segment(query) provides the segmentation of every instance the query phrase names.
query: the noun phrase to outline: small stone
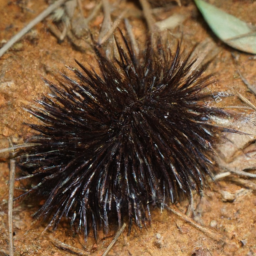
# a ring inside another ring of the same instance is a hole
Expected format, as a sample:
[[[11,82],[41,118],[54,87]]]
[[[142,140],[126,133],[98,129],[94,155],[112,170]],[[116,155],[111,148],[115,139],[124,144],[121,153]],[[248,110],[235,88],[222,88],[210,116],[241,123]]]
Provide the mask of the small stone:
[[[217,227],[217,221],[216,220],[212,220],[210,223],[210,227],[215,228]]]
[[[15,44],[14,45],[12,48],[12,50],[17,51],[22,51],[24,47],[23,43],[19,42]]]
[[[222,199],[223,202],[232,202],[236,199],[236,195],[231,193],[227,191],[221,191]]]
[[[244,240],[240,240],[240,242],[243,248],[247,243],[247,240],[245,238]]]
[[[157,232],[156,237],[157,239],[161,239],[161,235],[158,233]]]
[[[38,37],[38,31],[34,29],[31,30],[31,31],[26,34],[26,39],[30,41],[32,44],[36,44],[37,43],[39,38]]]
[[[154,243],[158,248],[162,248],[164,244],[163,242],[163,238],[158,232],[156,235],[156,241]]]
[[[230,218],[230,214],[231,215],[227,208],[224,206],[225,207],[221,208],[221,213],[222,217],[229,218]]]

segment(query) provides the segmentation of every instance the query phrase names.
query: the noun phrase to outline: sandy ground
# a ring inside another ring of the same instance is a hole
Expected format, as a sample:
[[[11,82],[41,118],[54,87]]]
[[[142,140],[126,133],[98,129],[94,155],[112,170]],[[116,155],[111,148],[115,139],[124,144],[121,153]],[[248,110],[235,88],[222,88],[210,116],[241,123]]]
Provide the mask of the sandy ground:
[[[224,255],[249,256],[256,255],[256,193],[252,190],[244,189],[244,194],[232,202],[223,202],[223,198],[219,191],[223,190],[233,193],[244,188],[229,181],[221,181],[206,188],[204,198],[196,212],[194,218],[200,224],[218,233],[223,237],[223,241],[216,241],[170,212],[154,209],[152,215],[152,226],[141,230],[134,226],[130,237],[125,230],[108,255],[124,256],[149,255],[153,256],[168,255],[182,256],[189,255],[213,256]],[[0,59],[0,148],[8,146],[7,138],[11,138],[15,143],[22,141],[30,132],[23,122],[35,122],[34,118],[23,110],[23,106],[39,98],[41,94],[48,92],[48,88],[43,84],[42,77],[52,79],[52,71],[60,70],[65,72],[65,65],[75,66],[74,59],[78,60],[82,63],[94,63],[92,51],[81,52],[74,49],[68,39],[59,44],[56,38],[47,30],[46,22],[42,22],[33,29],[34,36],[26,36]],[[255,96],[248,92],[236,72],[237,68],[253,84],[256,77],[256,62],[252,55],[239,52],[224,45],[212,34],[193,4],[180,7],[176,6],[165,12],[161,12],[156,15],[157,20],[163,19],[175,13],[190,14],[181,26],[171,31],[179,38],[183,32],[183,48],[188,49],[209,38],[212,43],[219,53],[210,66],[208,73],[216,73],[216,82],[211,90],[222,93],[216,102],[219,106],[231,106],[244,105],[234,96],[227,99],[221,95],[241,93],[255,104]],[[74,234],[69,227],[69,223],[63,221],[55,232],[50,229],[43,233],[47,223],[35,222],[31,216],[43,202],[37,198],[15,203],[14,216],[14,235],[15,255],[27,256],[52,255],[57,256],[74,254],[55,247],[49,238],[50,234],[63,242],[89,252],[89,255],[102,255],[115,235],[117,226],[113,225],[109,234],[105,236],[101,231],[96,244],[92,232],[85,243],[82,236]],[[0,0],[0,45],[6,41],[38,14],[48,6],[44,0],[35,1],[29,0],[24,2],[27,9],[20,8],[17,3],[23,1],[12,1]],[[0,249],[8,249],[7,222],[7,209],[9,165],[1,158],[0,170]],[[225,1],[218,0],[210,2],[236,16],[252,24],[256,24],[256,1],[229,0]],[[134,29],[134,33],[140,42],[145,40],[146,26],[143,20],[139,17],[131,17],[131,23]],[[91,27],[96,35],[103,17],[102,12],[91,23]],[[178,205],[180,210],[185,211],[187,202],[183,202]],[[82,0],[85,13],[88,12],[89,4]],[[128,7],[135,8],[132,3],[127,3]],[[24,185],[16,182],[16,188]],[[200,202],[196,196],[195,203]],[[251,118],[254,113],[249,111]]]

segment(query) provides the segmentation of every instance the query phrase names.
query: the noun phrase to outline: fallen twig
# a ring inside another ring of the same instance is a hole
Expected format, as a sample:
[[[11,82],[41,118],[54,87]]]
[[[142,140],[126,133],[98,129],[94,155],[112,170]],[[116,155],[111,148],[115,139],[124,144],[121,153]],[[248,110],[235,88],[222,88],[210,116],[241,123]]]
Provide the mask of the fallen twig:
[[[200,225],[192,219],[181,212],[179,210],[175,209],[174,210],[175,206],[172,206],[171,208],[167,205],[165,204],[166,209],[170,211],[178,216],[182,219],[190,224],[196,228],[204,233],[211,238],[217,241],[227,243],[227,239],[220,234],[209,229]]]
[[[9,255],[12,256],[14,255],[13,242],[13,198],[14,190],[15,172],[15,160],[11,158],[10,163],[9,189],[8,209],[8,221],[9,245]]]
[[[137,57],[139,54],[139,48],[136,40],[132,31],[132,28],[130,23],[128,19],[126,19],[128,18],[124,19],[127,32],[129,36],[131,42],[132,48],[134,52],[136,55]]]
[[[4,249],[0,249],[0,252],[5,254],[8,255],[9,255],[9,252],[8,251]]]
[[[68,0],[58,0],[58,1],[51,5],[40,14],[27,25],[19,32],[8,41],[0,50],[0,57],[10,48],[18,41],[32,28],[46,17],[53,11],[65,2]]]
[[[256,186],[255,182],[253,182],[249,180],[239,178],[230,176],[228,179],[229,180],[230,180],[238,184],[239,185],[241,185],[247,188],[254,190],[256,190]]]
[[[143,11],[148,27],[151,32],[156,28],[155,23],[155,21],[152,15],[150,6],[147,0],[139,0],[140,3],[142,7]]]
[[[98,40],[99,44],[102,40],[102,39],[108,32],[111,28],[112,23],[111,16],[111,12],[108,0],[102,0],[103,4],[104,18],[101,28],[101,29]]]
[[[222,179],[231,175],[231,172],[222,172],[224,173],[220,173],[214,176],[213,180],[216,181]]]
[[[250,84],[242,75],[238,69],[237,72],[243,82],[252,93],[254,93],[255,96],[256,94],[256,89],[252,86]]]
[[[25,144],[13,146],[14,147],[5,148],[0,150],[0,153],[3,153],[12,151],[16,149],[30,147],[37,145],[40,145],[37,143],[25,143]]]
[[[102,40],[111,28],[112,27],[111,12],[110,6],[108,0],[102,0],[103,6],[104,18],[101,29],[98,39],[98,42],[101,42]],[[113,35],[110,34],[110,36],[106,46],[106,55],[109,59],[113,59],[114,56],[116,51],[116,45],[114,44],[115,40]]]
[[[256,108],[254,104],[252,103],[245,97],[239,93],[237,93],[240,100],[247,104],[248,105],[255,110],[256,110]]]
[[[55,238],[51,235],[50,234],[49,238],[54,245],[59,248],[62,249],[69,251],[71,253],[79,255],[90,255],[90,252],[87,252],[78,248],[74,247],[62,242],[59,240]]]
[[[87,24],[88,23],[95,17],[102,6],[102,2],[98,3],[86,19]]]
[[[235,174],[239,176],[247,177],[252,178],[256,178],[256,174],[246,172],[242,170],[235,170],[231,168],[229,168],[225,166],[220,165],[220,168],[226,169],[227,171]]]
[[[228,178],[228,180],[232,181],[238,184],[254,190],[256,190],[256,186],[255,182],[250,181],[246,179],[243,179],[235,177],[231,175],[232,173],[228,171],[227,172],[221,173],[216,175],[213,179],[215,181],[226,178],[227,176]],[[244,176],[244,173],[241,175]]]
[[[85,40],[79,40],[75,38],[75,37],[70,30],[67,30],[67,37],[76,49],[82,52],[85,52],[89,47],[90,46],[86,47],[86,45]],[[47,27],[52,34],[58,39],[60,40],[61,36],[61,32],[53,25],[50,22],[49,24],[48,22]]]
[[[126,226],[125,222],[122,227],[120,229],[116,234],[114,238],[107,248],[106,250],[102,255],[102,256],[106,256],[109,252],[113,246],[116,242],[119,237],[124,230]]]
[[[100,38],[98,42],[100,45],[106,42],[108,39],[113,33],[120,23],[127,12],[127,10],[124,10],[118,17],[114,22],[110,29],[107,32],[102,38]]]

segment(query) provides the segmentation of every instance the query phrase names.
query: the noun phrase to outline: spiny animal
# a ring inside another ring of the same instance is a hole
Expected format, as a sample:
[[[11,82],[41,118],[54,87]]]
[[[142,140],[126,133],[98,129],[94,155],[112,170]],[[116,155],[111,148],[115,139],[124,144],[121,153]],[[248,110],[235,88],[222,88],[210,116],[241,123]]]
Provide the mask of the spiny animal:
[[[82,231],[87,238],[89,227],[93,229],[95,238],[100,224],[104,226],[104,231],[108,232],[110,219],[116,219],[120,227],[125,216],[128,218],[130,228],[134,221],[137,226],[141,227],[151,222],[151,206],[163,207],[168,203],[175,203],[186,197],[191,200],[194,188],[199,194],[203,190],[206,177],[212,174],[215,165],[212,151],[214,144],[221,132],[230,130],[213,124],[212,117],[227,118],[227,113],[221,109],[205,105],[205,100],[211,100],[211,92],[205,89],[213,82],[212,75],[204,75],[208,64],[194,70],[191,54],[186,55],[181,51],[180,42],[173,53],[160,43],[155,48],[149,43],[146,49],[137,55],[122,34],[121,41],[117,45],[119,57],[113,60],[108,59],[101,48],[94,42],[93,47],[98,64],[99,71],[85,67],[77,61],[80,70],[73,68],[76,80],[62,74],[58,85],[49,81],[45,81],[51,90],[50,94],[42,97],[35,106],[28,107],[27,111],[39,120],[40,124],[26,124],[36,133],[27,140],[37,145],[20,152],[19,163],[21,167],[27,169],[29,175],[21,178],[37,178],[38,184],[25,193],[36,192],[46,198],[44,204],[35,214],[36,218],[43,217],[48,219],[55,229],[62,218],[69,218],[76,231]]]

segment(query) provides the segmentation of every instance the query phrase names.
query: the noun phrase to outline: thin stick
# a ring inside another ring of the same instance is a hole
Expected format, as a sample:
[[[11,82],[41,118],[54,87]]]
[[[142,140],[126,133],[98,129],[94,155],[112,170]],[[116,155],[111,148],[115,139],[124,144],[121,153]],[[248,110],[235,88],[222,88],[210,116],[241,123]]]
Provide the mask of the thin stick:
[[[139,54],[139,48],[136,40],[132,31],[132,27],[128,19],[127,18],[125,19],[124,20],[126,28],[127,31],[131,42],[132,47],[137,57]]]
[[[143,11],[148,27],[150,31],[153,31],[154,27],[155,29],[154,23],[155,25],[155,21],[152,15],[150,6],[147,0],[139,0],[140,3],[142,7]]]
[[[0,249],[0,252],[5,254],[8,255],[9,255],[9,252],[8,251],[4,249]]]
[[[167,209],[168,210],[180,217],[182,219],[190,224],[196,228],[204,233],[211,238],[217,241],[221,241],[225,243],[227,243],[226,238],[222,236],[222,235],[207,228],[200,225],[192,219],[187,216],[179,211],[174,209],[175,208],[174,205],[171,209],[169,206],[165,205],[165,206]]]
[[[237,93],[240,100],[247,104],[248,105],[253,109],[256,110],[256,109],[255,105],[251,102],[245,97],[239,93]]]
[[[5,148],[0,150],[0,153],[3,153],[12,151],[16,149],[22,148],[33,147],[31,146],[41,145],[38,143],[25,143],[25,144],[13,146],[14,147]]]
[[[62,249],[70,251],[72,253],[79,255],[83,255],[85,256],[90,255],[90,252],[87,252],[78,248],[74,247],[62,242],[59,240],[55,238],[51,235],[50,234],[49,238],[54,245],[59,248]]]
[[[46,25],[47,27],[54,36],[59,40],[61,36],[61,32],[56,28],[58,27],[51,25],[53,24],[47,23]]]
[[[179,0],[174,1],[180,6],[182,6],[181,1]]]
[[[251,107],[241,106],[223,106],[222,109],[248,109],[246,110],[251,109]]]
[[[98,42],[101,46],[101,44],[104,44],[113,33],[120,23],[127,12],[127,9],[123,11],[114,22],[110,29],[107,32],[101,39],[100,38]]]
[[[125,222],[122,227],[120,229],[116,234],[114,238],[107,248],[105,252],[104,252],[102,256],[107,256],[107,255],[114,245],[121,234],[124,230],[126,226]]]
[[[231,175],[231,172],[224,172],[219,174],[218,174],[215,176],[214,176],[213,180],[216,181],[222,179]]]
[[[19,32],[8,41],[0,50],[0,57],[10,48],[18,41],[32,28],[46,17],[53,11],[65,2],[68,0],[60,0],[51,5],[40,14],[27,25]]]
[[[256,186],[255,182],[254,182],[247,180],[235,177],[229,177],[228,179],[240,185],[244,186],[253,190],[256,190]]]
[[[238,69],[237,72],[243,82],[251,92],[255,95],[256,95],[256,89],[252,86],[250,84],[242,75]]]
[[[104,13],[104,18],[101,29],[98,40],[98,42],[102,41],[102,38],[107,34],[108,30],[112,29],[111,28],[112,21],[111,20],[111,12],[108,0],[102,0]]]
[[[16,160],[12,159],[10,161],[10,171],[9,186],[9,190],[8,209],[8,224],[9,230],[8,228],[9,236],[9,255],[12,256],[14,255],[13,244],[13,221],[12,223],[13,215],[13,198],[14,190],[15,172],[15,161]]]
[[[102,2],[100,2],[100,3],[95,6],[95,7],[86,19],[86,22],[89,23],[96,15],[102,6]]]
[[[256,174],[248,173],[244,171],[240,170],[242,171],[236,170],[234,170],[230,168],[230,169],[226,167],[223,168],[227,168],[228,171],[237,175],[246,177],[255,178],[256,178]],[[220,167],[224,167],[222,166],[220,165]]]

